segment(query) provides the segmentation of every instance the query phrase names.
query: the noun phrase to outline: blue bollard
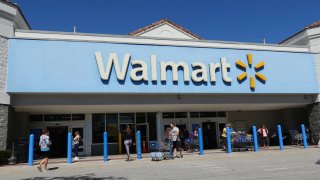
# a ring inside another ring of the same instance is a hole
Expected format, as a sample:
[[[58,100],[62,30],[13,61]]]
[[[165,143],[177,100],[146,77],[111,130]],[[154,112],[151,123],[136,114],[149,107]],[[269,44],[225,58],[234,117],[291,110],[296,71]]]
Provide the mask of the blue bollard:
[[[142,159],[141,148],[141,138],[140,131],[137,131],[137,158],[138,160]]]
[[[203,155],[203,137],[202,130],[200,127],[198,130],[199,147],[199,155]]]
[[[33,159],[34,145],[34,136],[32,133],[29,138],[29,153],[28,162],[28,166],[33,166]]]
[[[104,161],[108,161],[108,139],[107,132],[104,132]]]
[[[252,129],[253,129],[253,133],[254,145],[254,151],[257,152],[258,152],[258,146],[257,133],[256,126],[253,126]]]
[[[276,126],[278,127],[278,134],[279,140],[280,150],[283,150],[283,142],[282,133],[281,126],[280,125]]]
[[[303,141],[304,147],[306,149],[308,147],[306,135],[305,128],[304,124],[301,124],[301,128]]]
[[[70,164],[72,163],[72,134],[70,133],[68,133],[68,139],[67,154],[67,163]]]
[[[226,131],[227,135],[227,151],[230,155],[232,153],[231,144],[230,134],[230,130],[228,126],[226,129],[227,133]]]

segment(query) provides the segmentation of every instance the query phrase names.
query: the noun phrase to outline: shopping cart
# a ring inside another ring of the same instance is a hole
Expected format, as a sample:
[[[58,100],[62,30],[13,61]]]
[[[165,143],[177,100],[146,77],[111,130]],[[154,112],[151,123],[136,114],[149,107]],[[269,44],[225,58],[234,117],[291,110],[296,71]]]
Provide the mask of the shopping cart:
[[[233,151],[244,151],[253,150],[253,139],[251,135],[247,134],[244,132],[238,131],[240,132],[233,133],[231,134],[232,150]]]
[[[155,141],[154,140],[152,144],[150,144],[150,156],[153,161],[158,161],[170,159],[172,158],[171,153],[171,142],[169,141],[161,141],[159,144]]]
[[[187,138],[186,140],[185,138],[185,144],[187,152],[188,153],[192,153],[198,151],[198,140],[196,139],[191,138]]]

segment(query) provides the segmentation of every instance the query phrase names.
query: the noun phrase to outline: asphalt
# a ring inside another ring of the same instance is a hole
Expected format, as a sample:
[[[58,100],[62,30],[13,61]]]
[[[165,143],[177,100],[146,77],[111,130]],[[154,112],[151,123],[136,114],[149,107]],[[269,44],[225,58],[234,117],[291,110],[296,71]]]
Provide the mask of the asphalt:
[[[248,151],[244,152],[233,152],[231,155],[220,150],[208,150],[201,156],[196,153],[184,153],[184,158],[177,158],[173,160],[165,160],[157,162],[151,160],[148,154],[143,154],[143,158],[139,160],[133,155],[134,161],[129,162],[125,161],[125,156],[121,155],[109,156],[109,161],[104,162],[102,157],[85,157],[71,164],[67,164],[65,159],[50,159],[48,166],[49,170],[45,172],[39,172],[35,166],[29,166],[26,164],[20,164],[0,167],[0,179],[50,180],[63,179],[101,179],[114,180],[118,179],[125,180],[157,179],[161,180],[178,179],[188,180],[205,179],[241,180],[262,179],[301,180],[299,179],[310,180],[320,180],[320,165],[316,164],[320,157],[320,148],[310,147],[306,149],[300,146],[290,146],[281,151],[276,146],[266,151],[261,149],[257,152]],[[36,160],[35,164],[39,163]]]

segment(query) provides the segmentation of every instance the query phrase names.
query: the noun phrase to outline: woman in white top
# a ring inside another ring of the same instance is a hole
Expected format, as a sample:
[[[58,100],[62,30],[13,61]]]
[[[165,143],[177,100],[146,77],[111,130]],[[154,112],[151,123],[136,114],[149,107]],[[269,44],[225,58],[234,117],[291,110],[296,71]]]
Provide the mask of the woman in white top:
[[[170,132],[170,135],[173,147],[172,145],[172,147],[173,157],[172,155],[173,158],[177,156],[176,155],[177,148],[180,148],[180,157],[184,157],[182,155],[180,144],[179,133],[179,128],[175,126],[175,124],[174,123],[170,123],[170,127],[172,128]]]
[[[75,137],[73,139],[74,153],[75,157],[74,158],[75,161],[79,160],[78,155],[78,151],[79,147],[80,139],[81,138],[79,132],[77,131],[75,131]]]

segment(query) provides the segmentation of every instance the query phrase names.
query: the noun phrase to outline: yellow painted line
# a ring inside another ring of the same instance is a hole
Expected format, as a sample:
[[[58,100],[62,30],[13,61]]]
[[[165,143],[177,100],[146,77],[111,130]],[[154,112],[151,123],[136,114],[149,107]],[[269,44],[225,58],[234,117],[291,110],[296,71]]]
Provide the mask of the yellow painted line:
[[[264,81],[266,81],[267,78],[265,78],[267,77],[259,73],[254,74],[256,75],[256,77]]]
[[[254,89],[255,88],[255,84],[254,77],[250,77],[250,88]]]
[[[250,52],[248,55],[247,53],[247,58],[249,66],[253,65],[252,64],[252,54]]]
[[[236,60],[236,65],[237,65],[245,69],[246,69],[246,65],[240,60],[238,60],[237,62]]]
[[[262,61],[258,63],[255,67],[255,69],[258,69],[264,66],[264,61]]]
[[[247,72],[243,73],[236,78],[240,81],[244,79],[247,75]]]

